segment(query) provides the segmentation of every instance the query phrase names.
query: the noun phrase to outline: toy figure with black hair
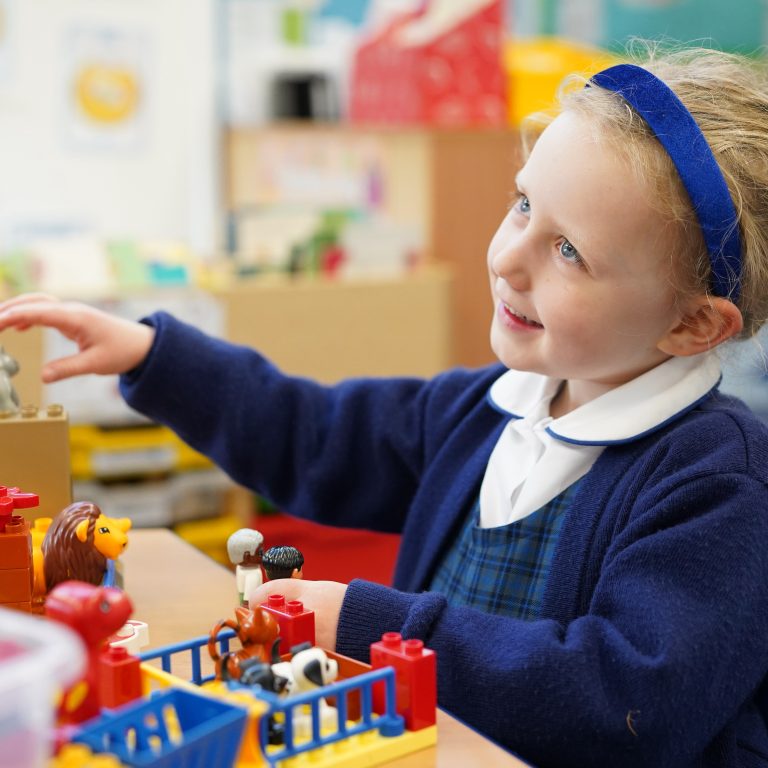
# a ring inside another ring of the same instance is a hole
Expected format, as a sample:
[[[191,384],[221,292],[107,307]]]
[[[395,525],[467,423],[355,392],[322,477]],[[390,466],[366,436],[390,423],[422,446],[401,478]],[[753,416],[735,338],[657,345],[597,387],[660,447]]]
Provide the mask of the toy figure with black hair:
[[[262,563],[266,574],[267,580],[272,581],[276,579],[303,579],[303,572],[304,558],[301,552],[294,547],[286,545],[277,545],[270,548],[264,553]],[[253,593],[249,592],[245,594],[248,597]]]

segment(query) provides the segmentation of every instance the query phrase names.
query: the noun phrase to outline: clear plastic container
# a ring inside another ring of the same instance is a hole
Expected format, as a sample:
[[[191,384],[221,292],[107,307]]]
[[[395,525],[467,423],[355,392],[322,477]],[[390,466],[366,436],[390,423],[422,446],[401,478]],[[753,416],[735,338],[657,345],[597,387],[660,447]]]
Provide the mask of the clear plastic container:
[[[0,608],[0,768],[42,768],[51,754],[55,709],[58,691],[82,676],[85,663],[85,651],[78,636],[63,625],[18,611]]]

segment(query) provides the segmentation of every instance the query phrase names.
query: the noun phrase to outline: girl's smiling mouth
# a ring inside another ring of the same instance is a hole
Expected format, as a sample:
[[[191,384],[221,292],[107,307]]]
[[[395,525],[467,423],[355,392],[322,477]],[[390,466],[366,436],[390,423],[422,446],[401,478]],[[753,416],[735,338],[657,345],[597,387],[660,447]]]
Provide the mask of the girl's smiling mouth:
[[[499,305],[501,317],[507,327],[516,328],[523,328],[535,330],[538,329],[543,329],[544,326],[538,322],[517,311],[501,300]]]

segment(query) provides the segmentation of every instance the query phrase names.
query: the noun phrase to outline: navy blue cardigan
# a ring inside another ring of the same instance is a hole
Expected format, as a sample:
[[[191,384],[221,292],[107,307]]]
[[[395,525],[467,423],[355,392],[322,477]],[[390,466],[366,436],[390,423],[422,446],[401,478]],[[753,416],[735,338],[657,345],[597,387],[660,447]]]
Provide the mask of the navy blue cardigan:
[[[391,629],[421,639],[438,653],[439,705],[538,766],[704,767],[768,765],[767,690],[763,683],[768,667],[768,431],[743,405],[715,391],[690,411],[636,442],[608,447],[581,483],[561,533],[539,621],[522,621],[446,605],[443,596],[425,591],[434,569],[477,494],[487,460],[505,421],[485,397],[503,367],[450,371],[433,379],[348,380],[332,387],[284,375],[255,351],[210,338],[160,312],[147,320],[158,332],[145,364],[121,378],[122,393],[131,406],[169,427],[241,482],[296,515],[329,524],[403,533],[393,589],[357,580],[348,588],[339,623],[337,651],[366,661],[369,644]]]

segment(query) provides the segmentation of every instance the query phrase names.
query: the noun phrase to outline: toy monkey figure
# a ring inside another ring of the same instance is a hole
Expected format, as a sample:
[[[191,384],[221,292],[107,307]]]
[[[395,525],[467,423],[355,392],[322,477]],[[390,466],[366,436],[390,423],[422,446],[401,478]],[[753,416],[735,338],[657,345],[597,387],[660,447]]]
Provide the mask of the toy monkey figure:
[[[262,561],[267,580],[272,580],[284,578],[303,578],[303,570],[304,558],[301,552],[293,546],[279,545],[270,548],[264,553]]]
[[[271,662],[275,659],[276,649],[279,642],[278,634],[279,628],[276,620],[270,613],[261,609],[251,610],[242,606],[235,609],[236,620],[220,620],[210,631],[208,645],[209,654],[215,665],[216,680],[239,680],[241,673],[241,664],[248,659],[256,658],[263,662]],[[238,650],[220,654],[217,647],[218,635],[226,628],[233,629],[242,647]]]

